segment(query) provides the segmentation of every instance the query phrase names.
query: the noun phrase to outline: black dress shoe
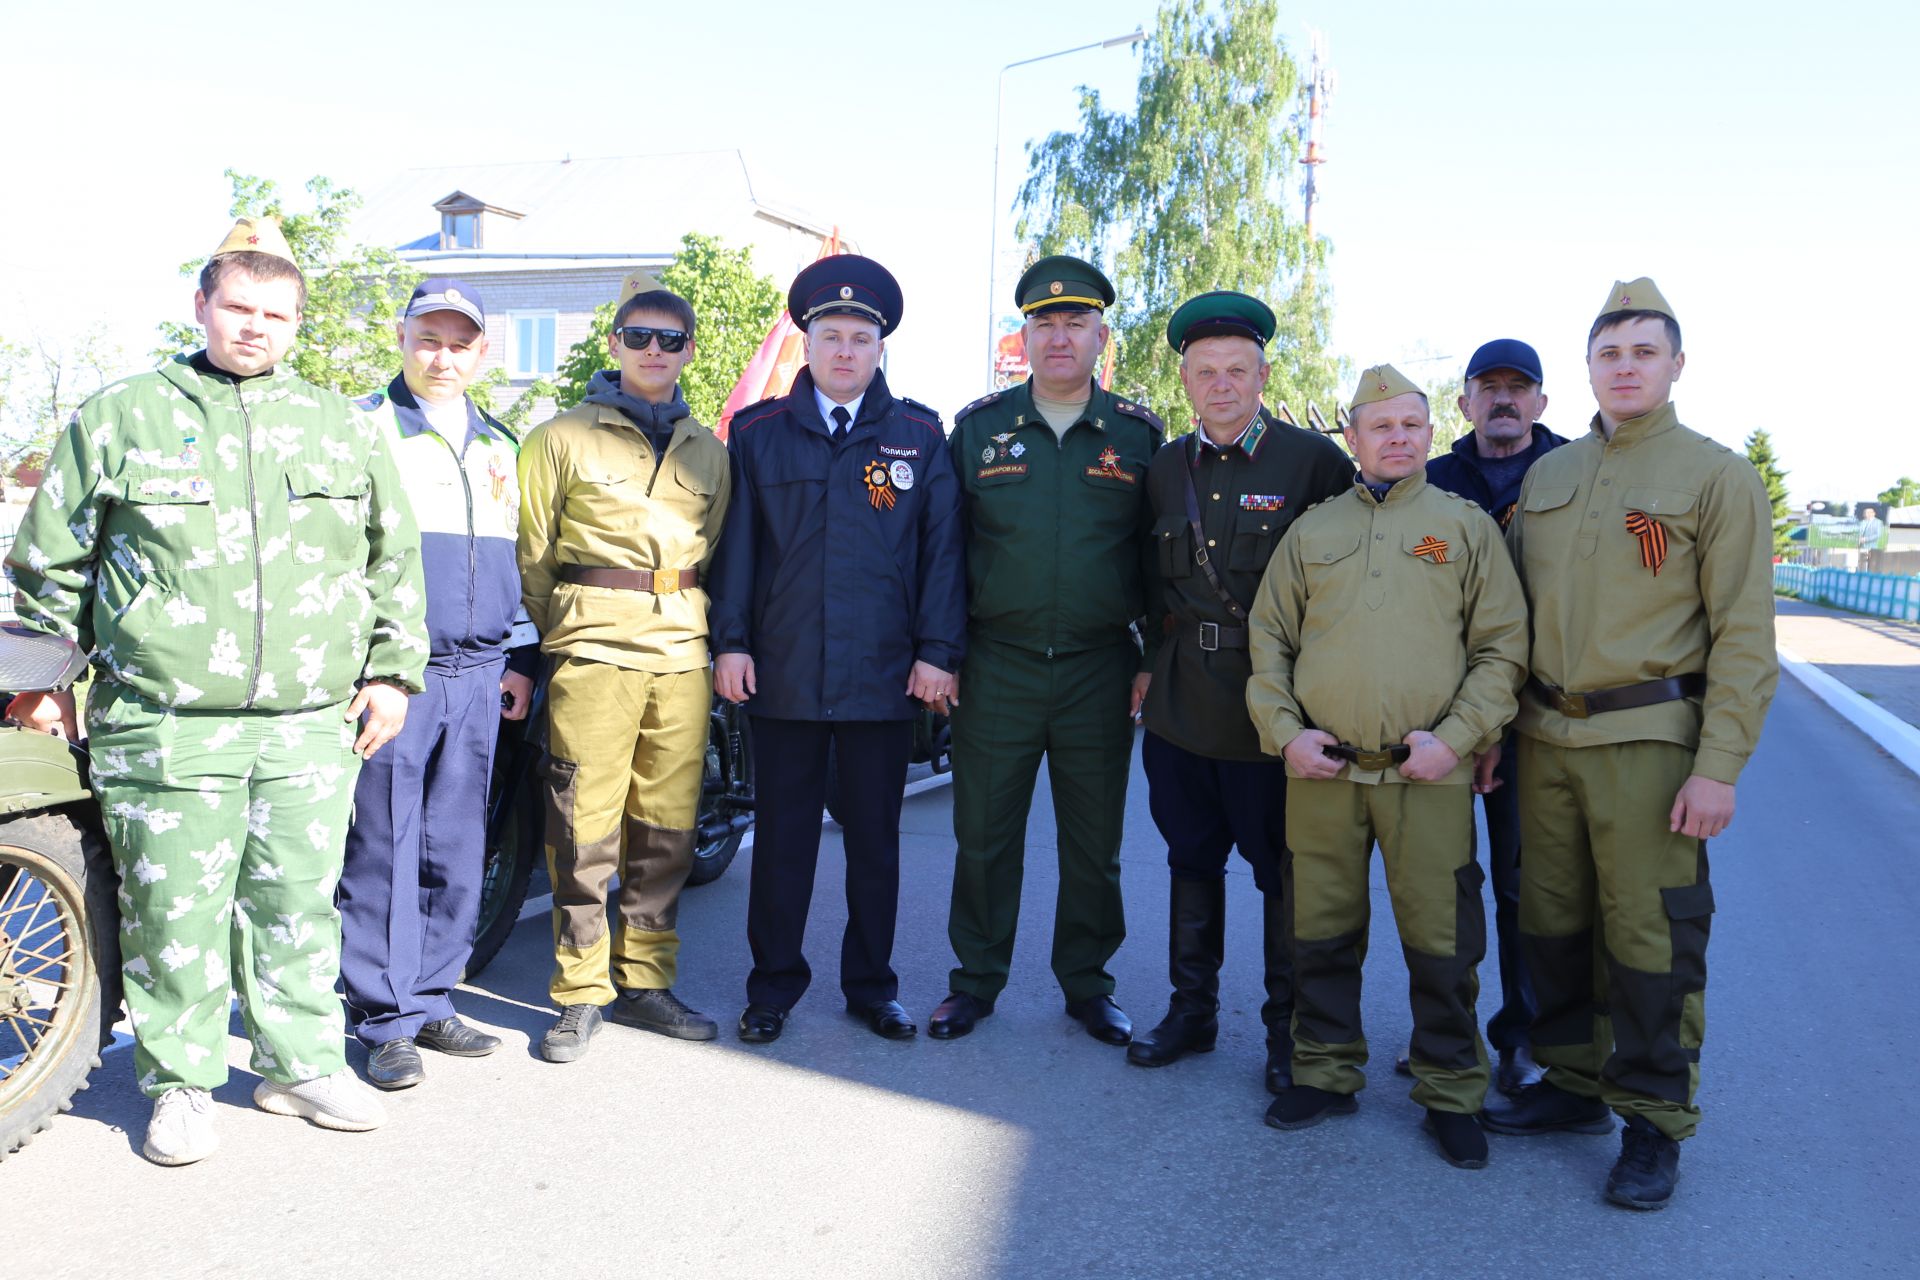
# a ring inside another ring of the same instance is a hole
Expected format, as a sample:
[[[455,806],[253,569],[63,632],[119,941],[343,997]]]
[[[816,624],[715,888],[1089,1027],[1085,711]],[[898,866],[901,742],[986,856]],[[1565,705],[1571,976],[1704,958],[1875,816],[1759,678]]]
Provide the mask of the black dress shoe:
[[[770,1043],[777,1040],[782,1033],[787,1016],[787,1011],[768,1004],[752,1003],[743,1011],[738,1024],[738,1033],[740,1041],[756,1044]]]
[[[1610,1109],[1598,1099],[1582,1097],[1563,1090],[1545,1079],[1524,1089],[1513,1099],[1490,1098],[1482,1116],[1483,1125],[1492,1132],[1509,1135],[1530,1136],[1552,1132],[1603,1134],[1613,1131],[1614,1123]]]
[[[1467,1169],[1484,1168],[1488,1162],[1488,1143],[1477,1116],[1428,1108],[1422,1127],[1435,1137],[1444,1160],[1456,1167]]]
[[[1335,1093],[1311,1086],[1295,1084],[1282,1092],[1266,1112],[1265,1123],[1272,1127],[1285,1130],[1301,1129],[1313,1126],[1332,1116],[1352,1115],[1357,1111],[1357,1101],[1352,1095]]]
[[[424,1081],[424,1067],[414,1040],[403,1037],[381,1043],[370,1051],[366,1073],[369,1082],[379,1088],[391,1091],[412,1087]]]
[[[1090,1035],[1104,1043],[1117,1046],[1127,1045],[1132,1040],[1132,1023],[1110,995],[1098,995],[1081,1000],[1066,1002],[1066,1012],[1082,1024]]]
[[[1671,1198],[1677,1178],[1679,1143],[1663,1135],[1649,1122],[1638,1115],[1628,1119],[1622,1133],[1622,1152],[1611,1171],[1606,1186],[1607,1200],[1637,1210],[1662,1210]]]
[[[499,1037],[483,1032],[466,1024],[456,1015],[422,1025],[415,1039],[418,1046],[452,1056],[467,1057],[481,1057],[493,1053],[503,1042]]]
[[[719,1030],[713,1019],[690,1008],[677,998],[670,989],[616,989],[616,998],[606,1009],[607,1016],[617,1023],[682,1040],[705,1041],[715,1039]]]
[[[1498,1092],[1509,1097],[1517,1097],[1523,1089],[1540,1081],[1543,1075],[1542,1070],[1532,1056],[1529,1047],[1523,1045],[1499,1051],[1495,1081]]]
[[[881,1000],[862,1004],[849,1002],[846,1009],[849,1014],[863,1020],[874,1034],[889,1040],[901,1040],[913,1038],[917,1033],[917,1027],[908,1017],[897,1000]]]
[[[966,992],[951,992],[934,1010],[929,1023],[929,1036],[936,1039],[950,1039],[965,1036],[973,1030],[977,1022],[991,1015],[994,1010],[994,1001],[985,1000]]]
[[[1128,1063],[1145,1067],[1160,1067],[1171,1064],[1187,1054],[1211,1052],[1217,1046],[1218,1022],[1215,1013],[1190,1012],[1175,1006],[1161,1022],[1145,1035],[1132,1041],[1127,1050]]]

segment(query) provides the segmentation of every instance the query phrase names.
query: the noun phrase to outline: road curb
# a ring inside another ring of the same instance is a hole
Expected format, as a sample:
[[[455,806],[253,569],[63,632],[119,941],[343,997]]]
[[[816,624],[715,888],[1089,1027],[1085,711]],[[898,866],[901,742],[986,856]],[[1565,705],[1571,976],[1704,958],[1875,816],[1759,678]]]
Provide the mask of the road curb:
[[[1920,731],[1864,697],[1844,683],[1787,648],[1776,647],[1781,665],[1823,702],[1860,730],[1916,775],[1920,775]]]

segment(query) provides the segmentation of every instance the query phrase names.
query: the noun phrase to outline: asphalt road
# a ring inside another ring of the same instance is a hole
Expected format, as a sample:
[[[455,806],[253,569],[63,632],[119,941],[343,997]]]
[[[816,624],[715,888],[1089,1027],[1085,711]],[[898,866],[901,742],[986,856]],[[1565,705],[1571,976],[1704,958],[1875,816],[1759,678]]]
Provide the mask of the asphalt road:
[[[373,1134],[335,1134],[251,1109],[244,1066],[218,1095],[222,1149],[201,1166],[160,1170],[136,1154],[149,1106],[133,1088],[128,1054],[114,1054],[70,1114],[0,1168],[6,1277],[538,1276],[619,1271],[662,1276],[988,1277],[1332,1274],[1352,1276],[1912,1276],[1920,1266],[1916,984],[1920,972],[1920,782],[1787,680],[1742,789],[1735,828],[1713,847],[1717,901],[1700,1135],[1686,1145],[1675,1205],[1651,1216],[1607,1207],[1599,1193],[1617,1138],[1496,1138],[1486,1171],[1455,1171],[1434,1155],[1390,1055],[1408,1031],[1403,964],[1389,932],[1376,932],[1364,1005],[1377,1056],[1358,1116],[1290,1135],[1264,1127],[1257,905],[1244,867],[1233,870],[1220,1051],[1155,1072],[1133,1068],[1066,1019],[1045,964],[1053,888],[1051,812],[1036,802],[1017,971],[996,1015],[965,1041],[882,1043],[841,1013],[834,972],[843,907],[837,837],[828,831],[814,910],[815,986],[776,1046],[688,1045],[610,1025],[580,1063],[541,1063],[528,1048],[545,1025],[546,926],[528,922],[460,1005],[466,1017],[504,1032],[508,1045],[484,1061],[431,1057],[427,1084],[390,1100],[391,1123]],[[896,959],[906,1004],[921,1020],[945,991],[950,792],[914,797],[903,815],[905,882]],[[1165,1002],[1165,872],[1136,773],[1123,863],[1133,936],[1116,959],[1120,1003],[1147,1025]],[[731,1024],[743,1000],[745,858],[722,881],[685,897],[682,996]],[[1376,859],[1375,929],[1392,928]]]

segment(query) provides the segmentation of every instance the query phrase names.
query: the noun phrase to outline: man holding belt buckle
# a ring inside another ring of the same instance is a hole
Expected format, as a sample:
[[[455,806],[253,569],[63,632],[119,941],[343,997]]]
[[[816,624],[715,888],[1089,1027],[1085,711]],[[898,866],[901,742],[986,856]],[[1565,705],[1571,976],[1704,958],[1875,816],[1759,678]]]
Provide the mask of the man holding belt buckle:
[[[531,432],[521,452],[522,514],[517,548],[526,608],[551,659],[546,845],[554,893],[555,966],[550,995],[563,1012],[539,1045],[542,1056],[556,1062],[578,1059],[601,1023],[602,1006],[618,1022],[681,1039],[710,1041],[718,1032],[714,1021],[684,1006],[670,990],[677,973],[676,903],[691,867],[710,707],[707,602],[702,583],[729,504],[730,482],[726,450],[713,433],[690,415],[677,376],[694,354],[695,314],[685,300],[636,274],[626,279],[608,345],[620,369],[596,374],[583,403]],[[606,894],[616,868],[620,873],[619,928],[609,940]]]
[[[1213,1047],[1218,1030],[1218,975],[1223,962],[1227,859],[1236,846],[1250,867],[1263,902],[1267,1088],[1276,1093],[1290,1083],[1292,987],[1280,862],[1285,840],[1285,772],[1282,763],[1263,753],[1244,698],[1249,669],[1247,607],[1283,533],[1304,510],[1351,487],[1353,464],[1332,441],[1276,418],[1261,403],[1270,370],[1265,349],[1277,325],[1270,308],[1243,293],[1216,290],[1186,301],[1169,320],[1167,340],[1181,355],[1181,376],[1199,423],[1191,435],[1156,454],[1147,474],[1161,595],[1149,604],[1150,629],[1172,618],[1144,708],[1143,762],[1154,821],[1167,843],[1170,875],[1169,966],[1173,994],[1165,1020],[1129,1046],[1128,1061],[1153,1068]]]
[[[1426,396],[1389,365],[1363,372],[1344,435],[1361,471],[1358,484],[1299,518],[1272,561],[1253,609],[1248,704],[1266,751],[1284,755],[1288,774],[1286,892],[1291,913],[1296,993],[1292,1077],[1266,1114],[1270,1126],[1293,1130],[1353,1112],[1368,1053],[1360,1022],[1361,968],[1367,945],[1370,849],[1377,838],[1411,980],[1413,1090],[1444,1158],[1459,1167],[1484,1166],[1488,1147],[1477,1121],[1490,1076],[1476,1021],[1477,966],[1485,951],[1483,873],[1475,858],[1470,791],[1475,756],[1496,749],[1525,673],[1526,621],[1522,592],[1495,523],[1471,503],[1427,485],[1423,466],[1432,435]]]
[[[1693,1134],[1704,1018],[1705,954],[1713,905],[1706,846],[1733,818],[1735,781],[1755,746],[1779,676],[1773,630],[1770,509],[1759,475],[1743,457],[1681,425],[1668,396],[1685,363],[1678,319],[1651,279],[1615,284],[1588,337],[1588,371],[1599,408],[1587,435],[1540,460],[1526,476],[1508,538],[1532,607],[1532,674],[1517,717],[1523,848],[1519,927],[1539,1005],[1531,1036],[1546,1079],[1487,1109],[1487,1126],[1499,1133],[1611,1132],[1613,1111],[1626,1118],[1621,1153],[1606,1186],[1609,1200],[1639,1210],[1665,1207],[1677,1178],[1679,1142]]]

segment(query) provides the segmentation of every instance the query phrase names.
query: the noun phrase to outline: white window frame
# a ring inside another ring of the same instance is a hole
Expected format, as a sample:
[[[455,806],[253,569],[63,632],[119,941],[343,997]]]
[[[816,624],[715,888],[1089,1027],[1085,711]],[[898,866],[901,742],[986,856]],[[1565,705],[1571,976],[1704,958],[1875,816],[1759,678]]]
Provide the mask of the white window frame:
[[[559,312],[556,308],[511,311],[506,315],[508,347],[506,367],[511,378],[518,379],[549,377],[556,374],[561,355],[559,340]],[[520,358],[520,342],[518,325],[522,320],[538,321],[543,319],[552,320],[554,330],[554,337],[551,363],[553,368],[522,370]]]
[[[441,249],[448,250],[463,248],[478,249],[483,248],[483,210],[477,208],[442,210]],[[454,221],[459,218],[471,218],[473,227],[473,243],[469,246],[459,245],[454,230]]]

